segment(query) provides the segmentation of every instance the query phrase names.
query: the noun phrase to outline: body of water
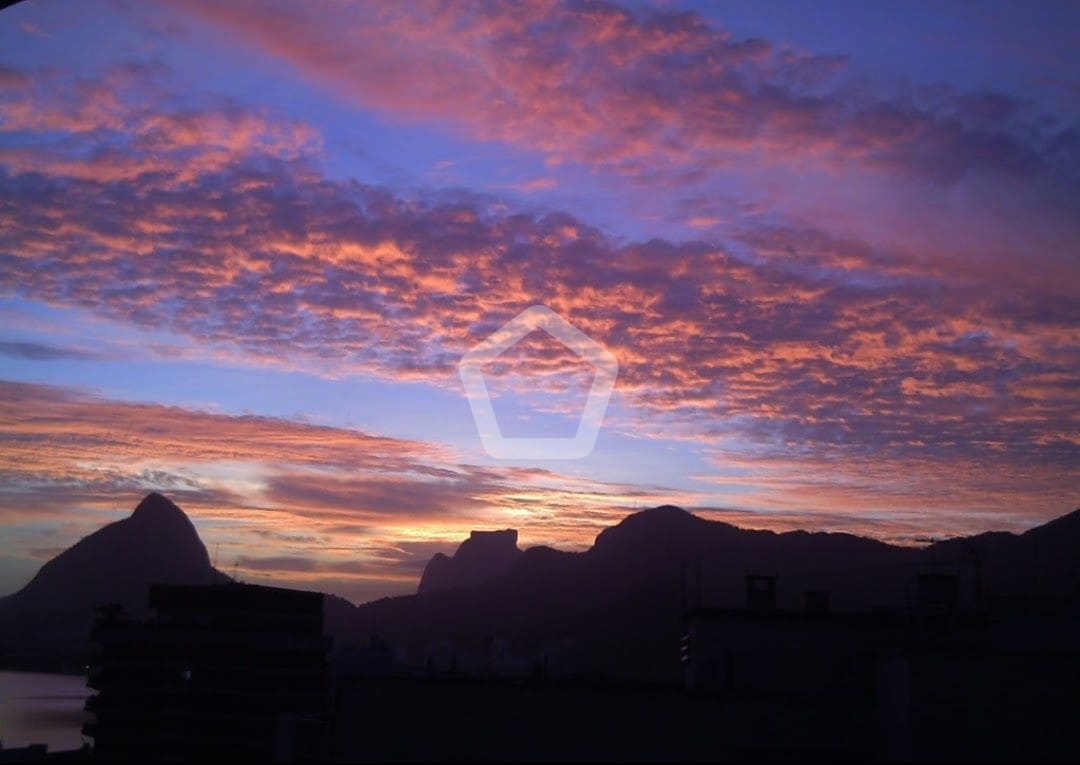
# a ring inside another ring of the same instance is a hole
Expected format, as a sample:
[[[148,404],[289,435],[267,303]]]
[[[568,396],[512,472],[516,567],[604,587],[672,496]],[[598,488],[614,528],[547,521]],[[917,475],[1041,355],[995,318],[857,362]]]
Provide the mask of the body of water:
[[[50,751],[77,749],[82,746],[81,726],[88,715],[82,709],[89,692],[84,676],[21,672],[0,671],[0,742],[6,748],[45,743]]]

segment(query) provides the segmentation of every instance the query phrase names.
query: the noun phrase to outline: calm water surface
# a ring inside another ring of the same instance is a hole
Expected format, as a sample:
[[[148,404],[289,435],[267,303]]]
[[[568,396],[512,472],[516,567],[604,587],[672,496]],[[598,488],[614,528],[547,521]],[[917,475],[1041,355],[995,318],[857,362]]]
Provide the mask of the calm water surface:
[[[87,715],[82,708],[89,691],[85,684],[85,676],[0,671],[0,740],[5,748],[45,743],[50,751],[80,748],[83,741],[80,728]]]

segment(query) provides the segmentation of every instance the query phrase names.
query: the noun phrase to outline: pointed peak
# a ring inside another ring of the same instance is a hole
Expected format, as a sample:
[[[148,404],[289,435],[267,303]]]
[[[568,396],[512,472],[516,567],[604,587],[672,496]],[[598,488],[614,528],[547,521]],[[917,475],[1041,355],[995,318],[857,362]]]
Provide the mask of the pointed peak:
[[[175,517],[186,517],[182,509],[165,496],[153,491],[142,499],[132,514],[131,518],[139,518],[143,517],[150,518]]]

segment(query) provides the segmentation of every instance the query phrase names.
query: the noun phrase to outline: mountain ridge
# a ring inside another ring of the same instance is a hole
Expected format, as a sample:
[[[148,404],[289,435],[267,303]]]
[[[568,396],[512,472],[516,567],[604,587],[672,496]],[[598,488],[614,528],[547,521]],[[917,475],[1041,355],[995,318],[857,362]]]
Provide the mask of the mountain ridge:
[[[189,518],[176,504],[156,491],[143,498],[130,516],[104,525],[45,563],[24,587],[0,599],[0,658],[5,664],[31,666],[44,665],[83,666],[86,637],[94,607],[117,603],[133,616],[143,616],[147,608],[147,588],[150,583],[207,584],[226,582],[230,578],[213,568],[206,548]]]
[[[426,566],[417,588],[418,593],[472,586],[505,572],[523,552],[517,546],[518,532],[514,528],[490,531],[473,530],[451,557],[437,552]]]
[[[779,608],[801,609],[806,591],[828,592],[833,610],[852,611],[906,608],[912,596],[911,579],[916,572],[948,566],[957,573],[962,604],[972,608],[977,597],[1062,596],[1079,591],[1077,570],[1069,567],[1080,553],[1080,514],[1072,513],[1020,534],[1000,533],[953,538],[921,547],[904,547],[847,533],[753,530],[706,519],[671,505],[636,512],[598,534],[592,547],[577,553],[540,547],[525,549],[506,569],[472,585],[380,600],[358,606],[350,615],[348,634],[379,637],[422,653],[433,644],[460,644],[481,635],[508,640],[528,655],[549,655],[554,645],[562,652],[562,667],[570,671],[597,671],[623,675],[629,666],[642,679],[670,681],[678,676],[677,656],[670,648],[678,642],[682,610],[690,606],[741,607],[745,602],[745,575],[753,573],[777,576]]]
[[[575,553],[542,546],[519,549],[516,529],[474,530],[451,557],[437,553],[429,562],[414,595],[388,597],[357,605],[333,595],[326,598],[326,629],[340,646],[361,644],[377,636],[418,652],[429,644],[503,638],[529,652],[560,653],[570,669],[619,673],[631,667],[647,678],[670,678],[677,669],[672,651],[680,617],[686,606],[739,606],[743,603],[745,574],[764,573],[779,577],[779,607],[799,608],[804,590],[829,591],[837,611],[904,606],[906,579],[919,565],[948,562],[968,578],[976,571],[980,590],[1004,596],[1080,592],[1080,509],[1021,533],[993,532],[944,540],[922,547],[902,547],[846,533],[754,530],[700,517],[671,504],[632,513],[598,533],[591,548]],[[57,656],[80,667],[90,615],[94,606],[117,602],[136,617],[144,611],[149,583],[209,584],[231,580],[214,568],[193,524],[181,508],[161,494],[151,493],[124,519],[105,525],[43,565],[33,579],[16,593],[0,599],[0,663],[57,667]]]

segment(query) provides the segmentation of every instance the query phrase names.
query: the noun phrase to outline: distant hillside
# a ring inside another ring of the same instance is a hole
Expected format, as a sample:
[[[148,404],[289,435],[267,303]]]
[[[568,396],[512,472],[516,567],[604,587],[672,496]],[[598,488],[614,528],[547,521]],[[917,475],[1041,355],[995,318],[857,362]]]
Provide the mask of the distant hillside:
[[[477,585],[507,572],[512,564],[520,557],[521,553],[517,546],[517,530],[508,529],[497,531],[472,531],[469,539],[462,543],[451,559],[439,552],[433,557],[426,567],[418,587],[418,593],[422,593]]]
[[[677,677],[678,620],[685,605],[740,607],[745,601],[745,576],[750,573],[776,575],[779,580],[779,607],[801,609],[806,590],[829,591],[832,608],[843,611],[902,607],[909,600],[911,576],[929,566],[950,568],[960,574],[961,600],[968,605],[997,598],[1031,594],[1064,595],[1075,591],[1080,577],[1080,510],[1020,535],[996,533],[945,541],[923,548],[899,547],[847,534],[754,531],[700,518],[676,507],[665,506],[636,513],[600,533],[591,549],[575,554],[540,547],[511,553],[504,539],[499,566],[491,565],[487,576],[464,563],[471,537],[452,559],[439,555],[429,563],[417,595],[377,600],[344,615],[340,630],[360,640],[371,634],[408,648],[414,658],[490,644],[491,639],[506,641],[526,656],[550,655],[566,671],[598,671],[667,681]]]
[[[225,581],[227,577],[213,568],[206,550],[193,525],[181,509],[160,494],[153,493],[145,497],[130,516],[99,529],[42,566],[33,579],[19,591],[0,600],[0,663],[6,666],[81,667],[85,662],[85,643],[94,607],[117,602],[133,615],[145,613],[149,583],[197,584]]]
[[[542,547],[519,550],[516,530],[473,532],[452,557],[437,554],[426,567],[416,595],[383,599],[357,607],[337,596],[326,599],[326,626],[338,649],[382,638],[415,660],[502,645],[531,662],[547,656],[551,667],[567,671],[598,672],[669,681],[678,676],[677,648],[683,608],[695,606],[742,606],[746,573],[777,575],[780,608],[801,608],[805,591],[829,591],[833,610],[844,611],[903,606],[908,601],[910,577],[925,566],[949,566],[959,574],[964,603],[1030,595],[1064,595],[1077,592],[1080,579],[1080,510],[1021,534],[991,533],[940,542],[925,548],[899,547],[847,534],[755,531],[704,519],[670,505],[635,513],[601,532],[589,550],[575,554]],[[127,519],[104,526],[52,560],[21,591],[0,600],[0,665],[10,667],[81,668],[93,607],[117,602],[135,616],[144,613],[149,583],[216,583],[229,578],[214,569],[193,525],[180,508],[159,494],[150,494]]]

